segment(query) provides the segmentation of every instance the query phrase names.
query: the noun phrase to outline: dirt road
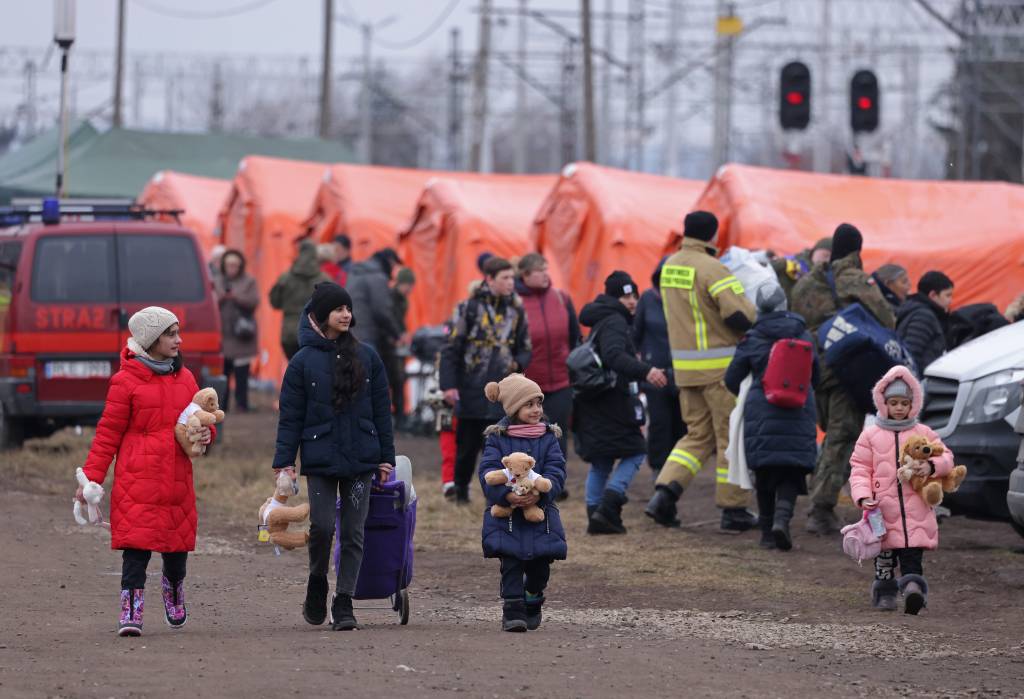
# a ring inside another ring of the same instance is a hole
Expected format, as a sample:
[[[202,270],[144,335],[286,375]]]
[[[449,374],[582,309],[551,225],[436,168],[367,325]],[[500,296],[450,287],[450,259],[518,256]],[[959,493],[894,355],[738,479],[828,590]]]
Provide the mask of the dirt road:
[[[68,488],[23,474],[50,461],[75,464],[88,442],[75,446],[38,444],[0,459],[0,504],[7,523],[0,578],[3,603],[0,636],[0,697],[252,696],[382,696],[563,697],[1024,696],[1024,558],[1021,541],[1007,525],[955,519],[943,524],[941,550],[925,558],[925,570],[935,592],[921,617],[873,614],[865,605],[871,573],[841,556],[837,540],[817,540],[798,532],[795,551],[785,554],[757,550],[754,534],[731,538],[715,533],[711,478],[705,473],[683,502],[684,530],[664,531],[644,521],[640,505],[652,486],[645,472],[634,483],[626,537],[590,539],[583,535],[582,464],[571,462],[573,497],[563,509],[570,537],[570,561],[555,565],[543,629],[525,635],[498,632],[497,563],[480,558],[477,509],[455,511],[437,496],[436,447],[431,440],[403,440],[401,447],[416,463],[421,509],[410,626],[401,627],[390,610],[357,610],[363,630],[346,634],[304,624],[299,613],[307,565],[302,552],[278,556],[256,542],[245,512],[259,505],[229,508],[201,487],[200,543],[188,566],[189,623],[174,632],[162,622],[158,564],[151,565],[144,636],[121,640],[114,634],[120,555],[109,550],[109,534],[73,525]],[[210,469],[228,469],[231,456],[267,448],[270,416],[237,417]],[[262,477],[265,463],[252,465]]]

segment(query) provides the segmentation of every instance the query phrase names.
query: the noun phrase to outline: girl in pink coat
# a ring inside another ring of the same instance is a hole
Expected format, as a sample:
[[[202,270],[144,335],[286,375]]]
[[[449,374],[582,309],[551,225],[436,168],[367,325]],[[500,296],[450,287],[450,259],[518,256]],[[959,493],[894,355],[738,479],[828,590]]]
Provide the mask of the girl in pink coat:
[[[879,509],[883,517],[886,531],[881,544],[881,553],[875,560],[875,579],[872,586],[872,604],[877,609],[891,611],[897,608],[897,593],[903,593],[905,613],[916,614],[926,605],[928,588],[922,569],[923,550],[936,549],[938,541],[937,521],[933,510],[909,484],[901,482],[897,477],[900,448],[911,435],[921,435],[931,442],[940,441],[936,433],[916,420],[924,400],[920,384],[907,368],[898,366],[891,369],[874,387],[873,396],[877,411],[875,424],[864,429],[857,442],[851,461],[850,489],[853,501],[864,510]],[[953,467],[953,455],[947,448],[942,455],[913,465],[915,475],[945,476]],[[898,563],[900,576],[895,576]]]

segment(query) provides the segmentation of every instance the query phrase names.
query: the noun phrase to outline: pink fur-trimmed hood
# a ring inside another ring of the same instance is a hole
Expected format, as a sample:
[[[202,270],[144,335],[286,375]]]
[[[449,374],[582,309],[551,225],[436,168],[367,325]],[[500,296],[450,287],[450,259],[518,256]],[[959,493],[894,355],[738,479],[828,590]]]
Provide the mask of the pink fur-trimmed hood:
[[[884,392],[890,383],[897,379],[902,379],[910,388],[912,393],[911,408],[908,418],[912,419],[917,418],[923,406],[923,391],[920,383],[907,367],[899,365],[892,368],[877,382],[872,391],[873,400],[879,417],[889,419],[888,409],[885,403]]]

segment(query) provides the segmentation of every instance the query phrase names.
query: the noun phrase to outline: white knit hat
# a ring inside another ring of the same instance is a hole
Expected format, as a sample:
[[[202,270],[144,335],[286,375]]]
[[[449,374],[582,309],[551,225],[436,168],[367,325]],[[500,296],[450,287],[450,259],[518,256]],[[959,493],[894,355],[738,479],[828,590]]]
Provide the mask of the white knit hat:
[[[155,344],[163,333],[170,327],[180,321],[171,311],[161,307],[151,306],[142,309],[131,316],[128,322],[129,330],[132,336],[129,340],[129,347],[134,353],[145,355],[146,351]]]

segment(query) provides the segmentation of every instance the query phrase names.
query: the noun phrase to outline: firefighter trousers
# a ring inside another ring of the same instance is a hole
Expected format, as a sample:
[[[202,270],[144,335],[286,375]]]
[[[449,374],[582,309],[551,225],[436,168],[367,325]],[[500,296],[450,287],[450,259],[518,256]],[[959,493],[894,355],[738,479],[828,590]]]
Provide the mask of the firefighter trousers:
[[[717,455],[716,474],[716,505],[721,508],[742,508],[748,505],[750,493],[728,482],[728,465],[724,456],[728,445],[729,417],[736,404],[736,398],[725,386],[723,382],[719,381],[708,385],[681,387],[679,397],[683,420],[687,427],[688,433],[675,444],[660,472],[656,484],[665,485],[675,482],[685,489],[713,454]]]

